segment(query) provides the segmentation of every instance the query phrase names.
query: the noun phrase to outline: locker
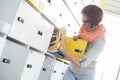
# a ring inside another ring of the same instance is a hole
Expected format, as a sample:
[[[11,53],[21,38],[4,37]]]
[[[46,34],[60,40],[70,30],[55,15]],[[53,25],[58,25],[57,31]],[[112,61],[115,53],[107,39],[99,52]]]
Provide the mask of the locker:
[[[52,75],[53,70],[56,62],[55,57],[51,56],[47,54],[44,61],[41,72],[40,71],[39,79],[37,80],[50,80],[50,79]]]
[[[26,63],[24,67],[24,71],[23,72],[20,80],[38,80],[39,74],[42,68],[43,63],[45,56],[44,54],[39,52],[33,51],[31,50],[29,53]]]
[[[23,71],[24,66],[28,55],[29,51],[28,49],[22,46],[8,40],[7,40],[2,54],[0,58],[0,80],[20,80],[21,75]]]
[[[62,70],[62,72],[60,76],[59,80],[63,80],[62,79],[69,65],[69,63],[68,62],[64,62],[63,64],[64,66]]]
[[[40,16],[41,17],[36,17],[35,21],[36,19],[36,25],[32,31],[33,31],[33,34],[31,34],[31,39],[29,40],[31,45],[33,45],[33,47],[40,50],[45,53],[45,51],[46,53],[50,42],[50,40],[52,36],[54,28],[53,25],[50,24],[44,17]]]
[[[80,25],[81,25],[82,21],[81,23],[81,14],[80,16],[81,11],[84,6],[84,5],[81,0],[63,0],[66,5],[72,13],[75,18]],[[88,2],[89,2],[89,1],[88,0]]]
[[[2,32],[6,34],[8,34],[13,22],[18,9],[20,4],[21,0],[16,0],[12,1],[8,0],[1,0],[0,3],[0,28],[1,26],[0,32]],[[3,26],[4,26],[4,27],[3,28]]]
[[[48,47],[48,43],[50,42],[50,38],[51,38],[54,27],[44,19],[42,19],[42,16],[35,11],[27,2],[23,1],[22,1],[19,8],[15,18],[14,22],[10,31],[9,36],[17,40],[30,46],[34,48],[45,52],[46,51]],[[50,32],[45,32],[48,30]]]
[[[62,77],[64,66],[64,64],[62,60],[57,59],[55,65],[54,69],[51,76],[50,80],[60,80]]]
[[[0,36],[0,58],[1,56],[6,42],[6,39]]]
[[[62,0],[50,0],[52,1],[45,0],[41,0],[41,1],[44,5],[44,10],[43,8],[41,12],[52,22],[52,23],[56,25],[56,27],[60,28],[65,26],[66,27],[70,29],[70,27],[75,27],[71,29],[74,29],[69,31],[71,32],[69,32],[67,30],[67,35],[72,36],[70,35],[74,35],[77,30],[78,30],[79,26],[75,19],[74,18],[71,14],[66,6]]]

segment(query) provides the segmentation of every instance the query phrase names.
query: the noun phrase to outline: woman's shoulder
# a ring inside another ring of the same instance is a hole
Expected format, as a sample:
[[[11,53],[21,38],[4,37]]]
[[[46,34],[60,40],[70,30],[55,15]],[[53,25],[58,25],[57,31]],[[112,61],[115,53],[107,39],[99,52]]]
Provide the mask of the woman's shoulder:
[[[90,43],[88,44],[94,45],[95,44],[99,44],[100,45],[105,44],[105,36],[101,37]]]

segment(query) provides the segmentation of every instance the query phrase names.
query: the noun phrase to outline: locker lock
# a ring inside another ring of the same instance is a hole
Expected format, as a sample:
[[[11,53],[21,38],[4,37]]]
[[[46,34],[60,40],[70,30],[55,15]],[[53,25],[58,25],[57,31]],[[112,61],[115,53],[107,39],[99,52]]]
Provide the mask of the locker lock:
[[[43,71],[46,71],[46,68],[43,68]]]
[[[27,68],[32,68],[32,65],[31,64],[27,64]]]
[[[2,62],[5,63],[9,64],[10,63],[10,59],[4,58],[3,58]]]
[[[20,17],[19,16],[17,20],[22,23],[24,23],[24,19],[23,19]]]
[[[40,31],[38,31],[38,34],[41,36],[44,34]]]

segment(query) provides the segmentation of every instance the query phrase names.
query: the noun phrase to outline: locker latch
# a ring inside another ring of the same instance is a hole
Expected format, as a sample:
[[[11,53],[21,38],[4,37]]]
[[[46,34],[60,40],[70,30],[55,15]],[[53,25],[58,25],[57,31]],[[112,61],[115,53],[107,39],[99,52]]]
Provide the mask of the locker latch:
[[[10,63],[10,59],[3,58],[2,62],[5,63],[9,64]]]

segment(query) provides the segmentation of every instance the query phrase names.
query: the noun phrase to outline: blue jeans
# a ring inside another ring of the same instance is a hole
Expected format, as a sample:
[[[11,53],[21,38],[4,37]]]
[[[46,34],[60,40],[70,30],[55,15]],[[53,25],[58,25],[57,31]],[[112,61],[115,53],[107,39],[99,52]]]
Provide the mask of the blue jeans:
[[[65,71],[67,72],[65,73],[62,80],[94,80],[94,74],[74,74],[69,68]]]

